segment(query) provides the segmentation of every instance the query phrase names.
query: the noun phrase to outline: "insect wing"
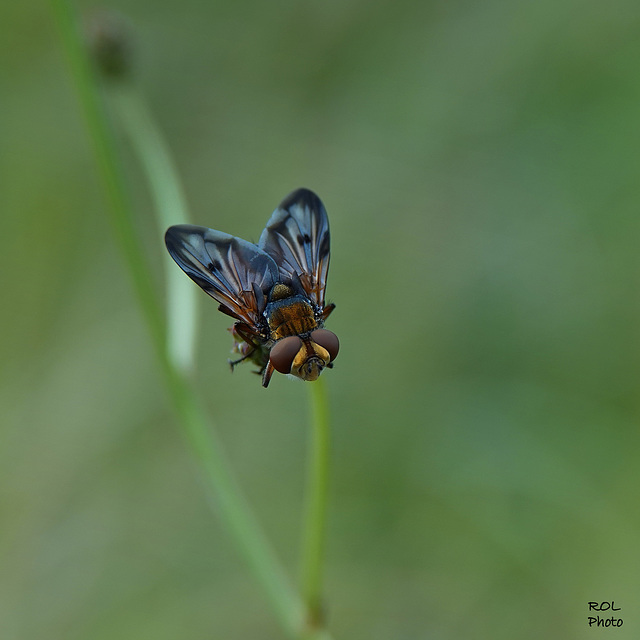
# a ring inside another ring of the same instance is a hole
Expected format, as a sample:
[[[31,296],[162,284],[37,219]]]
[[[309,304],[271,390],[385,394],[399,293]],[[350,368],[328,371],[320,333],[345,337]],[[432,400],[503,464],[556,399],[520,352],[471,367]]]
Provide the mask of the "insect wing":
[[[298,189],[285,198],[272,215],[261,236],[258,246],[271,256],[277,264],[282,280],[291,280],[298,276],[307,294],[320,307],[324,307],[324,296],[330,256],[330,236],[328,218],[322,203],[316,194],[307,189]]]
[[[254,244],[222,232],[194,225],[177,225],[169,228],[165,235],[165,243],[172,258],[192,280],[224,307],[223,311],[251,326],[256,326],[259,322],[264,306],[265,297],[279,278],[278,267],[271,256]]]

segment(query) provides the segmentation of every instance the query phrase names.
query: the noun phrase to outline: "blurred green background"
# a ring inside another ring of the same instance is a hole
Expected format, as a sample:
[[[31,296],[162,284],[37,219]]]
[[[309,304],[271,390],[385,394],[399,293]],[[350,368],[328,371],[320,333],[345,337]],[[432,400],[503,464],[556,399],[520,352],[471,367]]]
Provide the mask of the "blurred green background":
[[[299,185],[317,190],[330,214],[333,252],[327,296],[338,305],[328,325],[343,345],[335,369],[325,374],[331,399],[334,441],[327,577],[327,606],[335,639],[389,640],[640,637],[638,367],[640,195],[640,8],[636,0],[505,2],[226,2],[118,0],[107,6],[124,12],[135,34],[135,81],[156,115],[174,153],[195,221],[254,241],[279,200]],[[48,5],[8,2],[0,25],[1,279],[0,637],[4,640],[278,639],[284,636],[222,524],[212,512],[199,472],[176,426],[138,307],[106,217],[105,196]],[[250,500],[293,577],[297,571],[308,410],[306,388],[279,375],[265,391],[247,366],[228,374],[229,322],[202,293],[198,382]],[[162,284],[162,247],[142,171],[123,142],[127,175],[139,213],[139,230]],[[625,625],[614,630],[588,629],[588,601],[614,600]]]

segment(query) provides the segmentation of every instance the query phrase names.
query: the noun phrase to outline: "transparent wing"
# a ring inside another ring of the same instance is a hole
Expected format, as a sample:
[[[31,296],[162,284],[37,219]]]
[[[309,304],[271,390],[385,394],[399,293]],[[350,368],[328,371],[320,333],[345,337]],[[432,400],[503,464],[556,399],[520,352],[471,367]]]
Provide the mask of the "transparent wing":
[[[170,255],[189,277],[218,302],[226,313],[254,327],[260,322],[266,296],[279,278],[278,268],[272,257],[256,245],[228,234],[203,227],[191,225],[177,225],[169,228],[165,235],[165,242]]]
[[[307,189],[298,189],[285,198],[272,215],[261,236],[258,246],[272,257],[278,266],[281,278],[287,280],[298,276],[303,287],[311,299],[319,306],[324,307],[324,296],[330,256],[330,236],[328,219],[324,206],[316,194]]]

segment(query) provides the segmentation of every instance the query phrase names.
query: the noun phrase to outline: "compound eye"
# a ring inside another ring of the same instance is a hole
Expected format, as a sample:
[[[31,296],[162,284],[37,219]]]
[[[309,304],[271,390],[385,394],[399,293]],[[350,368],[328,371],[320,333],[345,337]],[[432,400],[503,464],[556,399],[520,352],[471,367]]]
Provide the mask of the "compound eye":
[[[310,338],[317,344],[324,348],[329,354],[332,362],[336,359],[339,349],[339,341],[337,336],[333,333],[324,329],[319,329],[314,331],[310,334]]]
[[[286,374],[290,373],[293,361],[298,352],[302,347],[302,340],[296,336],[289,336],[278,341],[271,349],[269,357],[271,363],[276,370],[281,373]]]

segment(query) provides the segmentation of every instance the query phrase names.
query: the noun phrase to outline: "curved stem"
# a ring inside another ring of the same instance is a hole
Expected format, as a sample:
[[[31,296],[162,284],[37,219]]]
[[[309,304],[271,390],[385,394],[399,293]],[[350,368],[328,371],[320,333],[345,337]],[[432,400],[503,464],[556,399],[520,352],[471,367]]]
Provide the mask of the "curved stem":
[[[164,351],[166,329],[157,291],[159,287],[154,282],[151,270],[140,248],[140,243],[133,224],[133,209],[124,182],[123,174],[104,107],[99,95],[89,59],[79,35],[74,12],[65,0],[52,0],[53,11],[67,56],[92,143],[100,175],[103,181],[109,205],[107,210],[116,238],[126,263],[156,350]]]
[[[214,500],[213,508],[220,514],[242,554],[265,591],[270,602],[283,627],[291,638],[296,638],[303,623],[303,604],[291,585],[272,548],[244,498],[214,432],[210,427],[203,407],[193,388],[183,374],[173,367],[168,367],[169,388],[178,417],[193,451],[200,463]]]
[[[110,93],[120,124],[129,139],[149,182],[149,190],[154,201],[160,243],[167,228],[172,225],[189,223],[188,208],[175,165],[168,146],[150,111],[142,97],[128,81],[114,84]],[[166,277],[167,350],[170,358],[182,371],[189,373],[194,370],[197,332],[197,290],[190,281],[185,278],[167,253],[163,252]]]
[[[185,372],[166,349],[166,329],[155,283],[135,232],[134,214],[124,182],[121,167],[110,128],[98,93],[97,84],[77,30],[75,16],[67,0],[52,0],[53,10],[72,71],[109,201],[108,213],[133,281],[163,374],[182,428],[203,470],[208,486],[216,498],[216,504],[235,541],[263,587],[283,627],[291,638],[298,637],[303,627],[303,603],[293,589],[240,491],[207,418],[197,395]]]

